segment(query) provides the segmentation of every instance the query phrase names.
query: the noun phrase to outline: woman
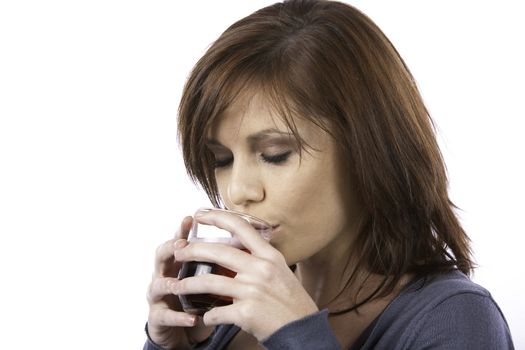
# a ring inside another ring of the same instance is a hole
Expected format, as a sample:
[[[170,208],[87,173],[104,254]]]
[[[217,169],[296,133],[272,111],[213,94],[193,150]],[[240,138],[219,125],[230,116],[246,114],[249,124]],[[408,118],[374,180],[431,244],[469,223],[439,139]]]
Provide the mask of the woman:
[[[411,74],[390,42],[371,20],[351,6],[331,1],[291,0],[264,8],[230,26],[195,65],[184,90],[179,112],[179,133],[188,174],[203,187],[215,206],[251,214],[270,222],[275,232],[269,244],[250,227],[229,213],[214,213],[184,219],[175,238],[158,247],[156,268],[148,296],[150,312],[146,328],[149,338],[144,349],[362,349],[508,349],[513,347],[506,321],[488,292],[467,278],[473,267],[468,239],[453,211],[447,192],[447,178],[430,119]],[[230,230],[252,254],[220,244],[188,244],[185,239],[193,219]],[[232,305],[213,308],[201,318],[182,312],[177,295],[209,293],[234,297]],[[183,261],[210,261],[236,271],[236,278],[208,275],[178,280],[176,275]]]

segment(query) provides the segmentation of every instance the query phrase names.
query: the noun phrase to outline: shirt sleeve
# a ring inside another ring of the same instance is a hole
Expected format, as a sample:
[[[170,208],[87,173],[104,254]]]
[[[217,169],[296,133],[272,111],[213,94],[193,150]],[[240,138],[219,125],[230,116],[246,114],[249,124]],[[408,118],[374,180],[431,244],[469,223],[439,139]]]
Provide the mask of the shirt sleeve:
[[[340,350],[341,348],[328,323],[328,312],[326,309],[290,323],[279,329],[260,343],[268,350]]]
[[[144,345],[143,350],[166,350],[164,349],[159,347],[150,340],[148,339]]]
[[[413,335],[413,341],[409,349],[434,349],[467,350],[474,349],[478,350],[489,349],[514,349],[508,325],[501,311],[495,302],[490,296],[471,293],[462,293],[450,297],[446,299],[431,310]]]
[[[143,347],[143,350],[168,350],[156,344],[151,338],[149,334],[148,328],[148,324],[146,323],[145,327],[145,331],[147,338],[147,339]],[[213,335],[217,332],[214,329],[214,333],[208,338],[199,343],[192,346],[191,349],[198,350],[214,349],[215,344],[211,344],[212,347],[210,348],[209,344],[213,337]]]

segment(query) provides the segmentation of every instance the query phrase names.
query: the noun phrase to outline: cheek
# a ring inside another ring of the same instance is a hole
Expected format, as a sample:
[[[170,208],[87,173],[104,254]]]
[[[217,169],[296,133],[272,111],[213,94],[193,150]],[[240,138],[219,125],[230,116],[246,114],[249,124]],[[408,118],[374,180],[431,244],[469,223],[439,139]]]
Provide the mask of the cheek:
[[[280,202],[287,208],[296,212],[305,213],[300,215],[306,219],[313,214],[315,219],[322,214],[326,214],[332,212],[338,212],[337,208],[343,204],[342,192],[339,187],[340,179],[331,162],[326,161],[324,162],[312,162],[312,164],[306,164],[297,171],[281,175],[275,183],[274,187],[278,192],[273,194],[281,198]]]
[[[228,182],[229,176],[228,178],[227,170],[223,170],[215,173],[215,181],[217,185],[217,189],[222,202],[226,207],[230,207],[231,205],[232,204],[228,202],[227,190],[228,192]]]
[[[346,230],[349,223],[349,215],[346,195],[340,178],[340,174],[332,162],[327,161],[318,163],[288,176],[282,176],[276,184],[275,188],[279,187],[280,191],[274,194],[274,198],[279,198],[279,208],[282,212],[291,230],[290,235],[287,239],[288,243],[283,247],[285,255],[295,261],[301,260],[309,257],[324,247]]]

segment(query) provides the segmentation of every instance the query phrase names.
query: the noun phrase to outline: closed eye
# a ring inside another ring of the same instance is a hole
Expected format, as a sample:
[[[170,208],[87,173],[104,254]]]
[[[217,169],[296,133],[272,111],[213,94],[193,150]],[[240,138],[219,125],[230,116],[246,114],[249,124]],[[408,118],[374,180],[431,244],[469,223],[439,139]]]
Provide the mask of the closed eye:
[[[262,161],[273,164],[278,164],[283,163],[287,161],[292,152],[291,150],[280,154],[268,156],[268,155],[261,154]]]
[[[215,168],[223,168],[228,166],[232,163],[233,159],[234,158],[226,158],[224,159],[215,159],[213,166]]]
[[[268,155],[262,154],[260,155],[262,160],[267,163],[274,164],[280,164],[286,162],[290,156],[292,152],[291,150],[286,152],[275,155]],[[215,159],[213,166],[215,168],[224,168],[230,166],[233,161],[233,157],[227,157],[229,158],[219,159]]]

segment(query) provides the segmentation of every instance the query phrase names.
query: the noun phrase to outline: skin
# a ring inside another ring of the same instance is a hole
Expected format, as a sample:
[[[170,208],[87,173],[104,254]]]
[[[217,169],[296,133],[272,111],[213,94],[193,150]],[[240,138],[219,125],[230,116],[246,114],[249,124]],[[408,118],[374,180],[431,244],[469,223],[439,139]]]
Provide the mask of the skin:
[[[233,323],[243,329],[230,345],[245,348],[253,347],[281,327],[327,307],[351,305],[358,292],[351,289],[337,297],[348,277],[347,263],[352,263],[351,247],[360,223],[360,203],[348,182],[347,167],[338,154],[335,141],[328,134],[304,119],[298,117],[294,120],[301,136],[311,148],[299,152],[297,144],[284,123],[273,113],[264,97],[256,92],[246,91],[219,119],[208,138],[208,145],[216,159],[216,178],[220,196],[228,209],[247,213],[262,218],[274,227],[274,235],[269,243],[260,237],[250,225],[234,215],[212,212],[193,218],[199,222],[215,225],[231,232],[252,254],[222,244],[194,243],[188,245],[185,239],[189,227],[184,222],[177,237],[161,246],[157,254],[156,272],[150,287],[150,315],[148,325],[151,338],[160,345],[183,349],[191,342],[205,339],[215,325]],[[350,344],[379,312],[384,308],[389,298],[369,304],[360,311],[360,315],[352,314],[330,320],[336,334],[342,344]],[[234,297],[233,304],[212,309],[200,321],[183,312],[177,302],[167,303],[166,299],[181,294],[191,294],[204,292]],[[177,271],[183,261],[213,261],[238,273],[234,278],[209,274],[178,281],[173,271]],[[370,278],[360,292],[366,293],[377,285],[375,278]],[[355,323],[354,332],[348,332],[348,321]],[[288,266],[293,264],[297,266],[295,273]]]

